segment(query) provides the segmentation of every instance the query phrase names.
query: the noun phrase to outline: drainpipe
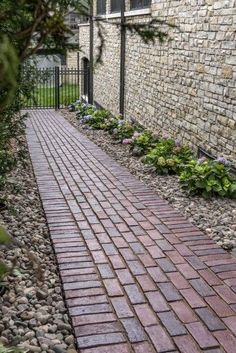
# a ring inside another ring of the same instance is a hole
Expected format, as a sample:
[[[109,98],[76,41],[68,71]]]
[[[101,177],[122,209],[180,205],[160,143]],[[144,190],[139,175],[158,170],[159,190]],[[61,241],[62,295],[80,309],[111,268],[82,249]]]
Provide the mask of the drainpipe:
[[[125,8],[125,0],[121,0],[121,34],[120,53],[120,105],[119,110],[121,115],[124,116],[124,108],[125,88],[125,48],[126,34],[126,30],[124,26],[125,22],[125,14],[124,16]]]
[[[88,100],[90,104],[93,104],[93,63],[94,59],[93,56],[94,38],[94,33],[93,28],[94,30],[93,15],[93,1],[90,1],[90,14],[89,18],[90,26],[90,37],[89,56],[89,63],[90,61],[89,68],[89,89]]]

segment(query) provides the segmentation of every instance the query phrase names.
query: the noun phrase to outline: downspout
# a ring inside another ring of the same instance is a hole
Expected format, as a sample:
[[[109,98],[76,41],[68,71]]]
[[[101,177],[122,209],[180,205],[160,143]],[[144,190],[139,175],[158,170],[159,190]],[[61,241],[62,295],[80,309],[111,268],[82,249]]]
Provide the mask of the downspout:
[[[119,110],[121,115],[124,116],[124,108],[125,88],[125,60],[126,34],[126,30],[124,25],[125,23],[125,14],[124,16],[125,10],[125,0],[121,0],[121,33],[120,52],[120,105]]]
[[[88,100],[90,104],[93,104],[93,63],[94,59],[93,55],[94,39],[94,32],[93,13],[93,0],[91,0],[90,3],[90,14],[89,18],[90,26],[90,36],[89,55],[89,89]]]

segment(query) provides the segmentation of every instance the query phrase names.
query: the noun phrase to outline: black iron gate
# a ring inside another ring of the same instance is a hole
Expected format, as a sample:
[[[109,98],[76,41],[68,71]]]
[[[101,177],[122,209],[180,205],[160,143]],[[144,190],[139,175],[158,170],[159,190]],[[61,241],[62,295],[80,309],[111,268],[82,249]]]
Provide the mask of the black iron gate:
[[[83,91],[85,86],[89,87],[89,69],[82,70],[71,68],[61,67],[63,68],[55,67],[53,68],[43,68],[37,69],[37,79],[34,86],[33,90],[30,95],[31,98],[25,99],[24,108],[27,109],[43,109],[52,108],[57,109],[65,107],[71,103],[82,97],[86,100],[88,93]]]

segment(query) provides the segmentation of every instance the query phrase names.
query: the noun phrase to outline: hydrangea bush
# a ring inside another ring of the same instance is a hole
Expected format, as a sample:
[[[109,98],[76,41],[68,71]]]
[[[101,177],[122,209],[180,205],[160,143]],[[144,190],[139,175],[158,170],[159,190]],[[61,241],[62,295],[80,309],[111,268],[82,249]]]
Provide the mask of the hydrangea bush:
[[[190,194],[195,195],[200,195],[207,198],[214,196],[229,197],[236,198],[236,179],[232,175],[229,167],[230,163],[225,159],[221,157],[216,160],[209,160],[203,157],[198,160],[192,160],[184,166],[179,178],[180,181],[184,189],[186,189]]]

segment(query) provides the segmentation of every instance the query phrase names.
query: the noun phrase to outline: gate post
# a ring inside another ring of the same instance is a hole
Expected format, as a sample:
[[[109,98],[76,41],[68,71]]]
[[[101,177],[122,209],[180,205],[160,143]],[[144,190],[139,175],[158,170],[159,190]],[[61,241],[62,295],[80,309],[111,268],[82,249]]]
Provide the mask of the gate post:
[[[55,108],[56,110],[60,108],[60,94],[59,90],[60,84],[60,73],[59,68],[57,65],[55,68]]]

